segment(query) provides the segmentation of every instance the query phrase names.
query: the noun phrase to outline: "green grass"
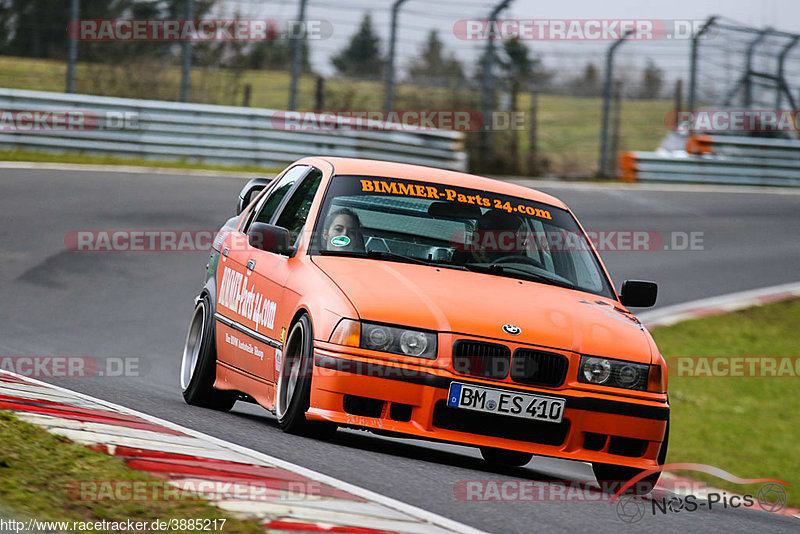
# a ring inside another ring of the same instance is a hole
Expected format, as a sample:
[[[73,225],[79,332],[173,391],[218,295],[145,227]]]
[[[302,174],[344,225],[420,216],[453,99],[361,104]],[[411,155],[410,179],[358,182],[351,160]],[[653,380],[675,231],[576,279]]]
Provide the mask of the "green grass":
[[[19,150],[0,150],[0,161],[15,161],[45,163],[60,163],[106,165],[120,165],[180,169],[212,170],[253,173],[263,175],[273,175],[282,169],[253,166],[229,166],[170,160],[154,160],[139,158],[126,158],[113,156],[91,155],[86,155],[78,153],[54,153]]]
[[[19,521],[29,518],[47,521],[124,521],[128,519],[151,522],[156,519],[225,518],[224,533],[255,533],[264,531],[257,523],[235,519],[223,513],[209,503],[199,500],[117,500],[107,499],[96,501],[81,499],[76,484],[81,481],[143,481],[136,483],[160,486],[165,481],[125,466],[121,459],[91,450],[62,437],[51,434],[39,427],[19,420],[10,412],[0,412],[0,500],[6,513],[14,514]]]
[[[800,377],[679,377],[673,372],[669,379],[669,392],[672,411],[670,445],[667,462],[692,462],[717,466],[741,478],[776,478],[792,484],[793,488],[787,488],[789,505],[800,506],[800,457],[798,396]],[[666,360],[679,356],[800,356],[800,300],[793,300],[654,329],[652,333]],[[703,474],[690,471],[689,476],[738,492],[756,492],[759,486],[740,486]]]
[[[596,168],[598,164],[602,109],[602,98],[582,98],[540,94],[538,102],[538,142],[540,154],[551,160],[552,168],[559,174],[585,174]],[[667,133],[664,118],[671,109],[671,102],[664,100],[629,100],[622,103],[620,134],[618,150],[650,151],[656,148]],[[526,94],[520,101],[520,110],[529,110],[530,100]],[[526,152],[528,145],[527,132],[523,132],[521,152]]]
[[[0,87],[6,88],[64,92],[66,85],[66,62],[55,60],[21,58],[5,56],[0,56]]]
[[[539,96],[538,154],[549,161],[550,172],[559,175],[591,175],[597,167],[602,99],[574,97],[548,94]],[[177,65],[153,64],[130,64],[113,66],[79,63],[77,74],[77,90],[82,93],[141,98],[178,100],[181,70]],[[192,73],[191,101],[211,104],[243,105],[245,84],[251,86],[250,106],[285,110],[288,102],[289,72],[247,70],[238,72],[222,69],[196,69]],[[663,119],[671,109],[671,100],[629,100],[622,103],[619,150],[654,150],[667,132]],[[66,68],[64,62],[0,56],[0,87],[63,92],[65,85]],[[396,109],[472,109],[480,99],[476,92],[464,89],[422,88],[401,83],[396,90]],[[383,101],[383,85],[379,82],[343,80],[332,78],[325,83],[325,110],[381,110]],[[315,78],[305,74],[299,81],[298,109],[311,110],[314,106]],[[528,144],[528,131],[520,131],[520,156],[523,160]],[[530,106],[529,94],[520,94],[519,109],[527,114]],[[502,137],[497,140],[499,145],[508,144]]]

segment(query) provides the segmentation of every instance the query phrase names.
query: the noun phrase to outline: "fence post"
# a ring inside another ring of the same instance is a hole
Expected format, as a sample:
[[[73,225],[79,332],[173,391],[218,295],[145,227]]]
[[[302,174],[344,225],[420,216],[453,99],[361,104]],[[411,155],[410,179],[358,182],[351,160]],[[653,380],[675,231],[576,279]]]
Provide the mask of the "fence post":
[[[609,151],[611,155],[610,162],[608,166],[608,176],[615,178],[617,177],[617,157],[620,133],[621,113],[622,80],[615,80],[613,84],[612,96],[613,104],[611,111],[612,115],[611,124]]]
[[[488,30],[488,37],[483,59],[482,64],[483,68],[481,84],[482,100],[481,111],[483,124],[479,132],[479,167],[482,172],[488,167],[487,163],[490,149],[490,145],[488,135],[490,126],[489,125],[490,121],[489,117],[492,105],[492,100],[493,88],[491,87],[492,79],[492,69],[494,57],[494,33]],[[487,25],[494,21],[502,10],[507,8],[512,0],[503,0],[492,9],[487,21]]]
[[[182,42],[182,69],[180,95],[180,102],[188,102],[189,98],[190,81],[192,58],[192,42],[189,38]],[[193,4],[194,0],[185,0],[185,17],[186,21],[192,21],[194,17],[194,8]]]
[[[528,126],[529,140],[526,169],[529,176],[537,176],[539,171],[537,143],[538,111],[538,91],[535,87],[530,93],[530,105]]]
[[[607,177],[609,113],[609,109],[611,97],[613,70],[613,62],[616,49],[633,33],[630,29],[622,35],[618,40],[608,47],[606,58],[603,101],[599,160],[598,177],[603,178]]]
[[[792,110],[795,110],[795,104],[787,83],[785,79],[785,58],[791,50],[800,40],[800,36],[795,36],[790,41],[782,50],[778,59],[778,71],[777,75],[779,87],[776,98],[776,110],[780,110],[782,105],[782,100],[784,93],[788,99]]]
[[[755,49],[767,36],[767,30],[765,29],[748,45],[747,58],[747,71],[744,82],[744,89],[743,104],[746,108],[752,106],[752,78],[753,70],[752,61]]]
[[[322,111],[324,107],[324,87],[325,79],[321,76],[317,76],[315,86],[315,104],[314,108],[316,112]]]
[[[688,106],[688,111],[693,114],[695,110],[696,102],[697,67],[698,43],[700,38],[714,23],[716,19],[716,16],[711,16],[700,30],[693,36],[691,46],[690,71],[689,83]]]
[[[400,7],[408,0],[395,0],[392,6],[391,23],[390,31],[389,52],[387,60],[385,76],[385,90],[384,111],[388,113],[393,108],[394,92],[394,71],[397,27],[397,21]]]
[[[683,81],[680,77],[676,82],[675,88],[674,99],[674,110],[677,115],[682,110],[683,100]]]
[[[288,110],[292,111],[296,109],[297,101],[297,93],[301,67],[302,53],[304,48],[306,31],[305,26],[305,12],[307,0],[300,0],[298,18],[300,23],[303,24],[302,32],[302,37],[298,39],[292,36],[292,61],[291,70],[290,93],[289,97]]]
[[[73,36],[69,36],[68,53],[67,78],[66,83],[66,93],[76,93],[76,66],[78,54],[78,39],[79,35]],[[80,25],[77,20],[79,17],[79,0],[71,0],[70,19],[76,23],[75,31],[80,31]]]

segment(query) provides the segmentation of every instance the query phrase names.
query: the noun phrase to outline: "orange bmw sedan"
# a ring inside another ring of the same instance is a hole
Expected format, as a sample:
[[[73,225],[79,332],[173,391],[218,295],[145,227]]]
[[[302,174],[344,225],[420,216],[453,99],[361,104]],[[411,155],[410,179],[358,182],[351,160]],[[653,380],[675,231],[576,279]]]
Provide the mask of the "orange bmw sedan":
[[[228,411],[237,400],[254,402],[273,412],[284,431],[324,436],[343,426],[479,447],[487,463],[523,466],[534,454],[592,463],[597,480],[625,480],[664,463],[669,431],[666,364],[649,333],[627,308],[653,306],[658,288],[652,282],[628,280],[618,295],[592,244],[571,211],[559,199],[528,188],[478,176],[415,165],[344,158],[314,157],[297,161],[272,180],[255,178],[240,193],[237,216],[227,221],[217,235],[207,267],[206,281],[195,302],[180,371],[182,392],[186,403]]]

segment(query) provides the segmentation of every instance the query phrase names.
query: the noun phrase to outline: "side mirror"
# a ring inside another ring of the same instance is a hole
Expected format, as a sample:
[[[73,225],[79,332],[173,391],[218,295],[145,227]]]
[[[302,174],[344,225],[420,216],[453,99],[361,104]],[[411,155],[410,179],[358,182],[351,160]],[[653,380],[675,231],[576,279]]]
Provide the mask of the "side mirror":
[[[253,222],[248,231],[248,242],[252,247],[269,252],[280,254],[287,254],[291,251],[289,243],[289,232],[286,228],[259,222]]]
[[[658,290],[656,282],[636,280],[627,280],[623,282],[620,294],[620,300],[623,305],[635,307],[651,307],[656,303]]]
[[[236,215],[240,215],[249,204],[250,204],[257,194],[267,187],[273,180],[269,178],[253,178],[244,186],[239,195],[237,204]]]

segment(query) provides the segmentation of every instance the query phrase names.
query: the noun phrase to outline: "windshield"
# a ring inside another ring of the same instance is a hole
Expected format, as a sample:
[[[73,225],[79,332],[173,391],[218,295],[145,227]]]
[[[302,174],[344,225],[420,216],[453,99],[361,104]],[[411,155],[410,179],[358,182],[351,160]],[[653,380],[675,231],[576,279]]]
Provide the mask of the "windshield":
[[[525,199],[486,191],[425,182],[368,176],[336,176],[330,181],[314,230],[309,254],[356,256],[384,260],[420,263],[516,278],[577,289],[612,298],[613,293],[596,257],[572,215],[567,210]]]

